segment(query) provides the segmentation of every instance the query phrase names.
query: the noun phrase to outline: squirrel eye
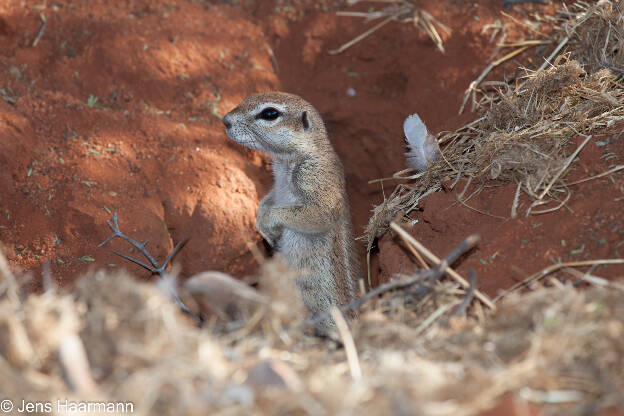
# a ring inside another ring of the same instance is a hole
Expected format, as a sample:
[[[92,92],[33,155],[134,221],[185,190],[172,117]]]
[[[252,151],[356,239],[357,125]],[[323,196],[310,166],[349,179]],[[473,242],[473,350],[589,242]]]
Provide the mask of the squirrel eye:
[[[274,120],[278,118],[281,114],[277,109],[270,107],[263,109],[256,117],[256,119],[270,120]]]

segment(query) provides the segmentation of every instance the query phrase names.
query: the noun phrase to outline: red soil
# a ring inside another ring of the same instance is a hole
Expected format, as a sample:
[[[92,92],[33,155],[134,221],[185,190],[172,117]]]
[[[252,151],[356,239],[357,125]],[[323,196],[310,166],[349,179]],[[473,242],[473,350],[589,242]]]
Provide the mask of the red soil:
[[[138,239],[149,239],[152,253],[163,258],[176,242],[188,234],[191,239],[177,258],[186,276],[207,269],[225,270],[240,277],[256,270],[246,242],[260,242],[254,228],[258,198],[266,192],[271,181],[268,165],[262,156],[245,151],[225,137],[219,117],[253,90],[279,88],[262,32],[241,10],[229,6],[182,2],[173,5],[155,1],[139,1],[117,6],[117,2],[57,2],[57,8],[38,9],[34,0],[23,7],[16,1],[0,6],[0,38],[2,87],[15,97],[15,105],[0,101],[0,186],[2,190],[0,236],[11,263],[38,274],[42,263],[49,260],[53,277],[62,282],[72,281],[91,267],[126,267],[145,276],[146,272],[112,254],[111,249],[132,253],[124,242],[118,241],[100,249],[96,246],[111,233],[105,222],[113,211],[119,213],[121,229]],[[31,46],[41,24],[39,13],[45,13],[48,23],[40,43]]]

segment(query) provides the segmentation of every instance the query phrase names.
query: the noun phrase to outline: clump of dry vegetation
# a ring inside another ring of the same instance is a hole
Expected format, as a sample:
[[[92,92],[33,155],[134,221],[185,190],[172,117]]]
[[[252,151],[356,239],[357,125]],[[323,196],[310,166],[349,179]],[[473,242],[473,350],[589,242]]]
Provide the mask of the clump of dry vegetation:
[[[599,1],[595,4],[583,2],[579,3],[575,10],[568,11],[570,19],[564,22],[563,29],[569,41],[569,49],[572,55],[572,59],[577,59],[590,74],[606,68],[621,72],[623,71],[624,55],[624,3],[620,1]]]
[[[422,32],[428,36],[440,52],[445,53],[443,37],[439,34],[442,32],[447,35],[451,35],[451,30],[445,25],[423,9],[415,6],[413,2],[405,0],[371,0],[371,1],[380,3],[384,6],[378,10],[373,9],[366,12],[361,12],[341,11],[337,12],[337,16],[354,17],[359,17],[364,18],[365,23],[383,18],[383,20],[354,38],[344,44],[337,49],[331,50],[327,53],[334,54],[338,54],[347,49],[371,35],[384,26],[392,21],[398,21],[404,23],[411,23]],[[350,0],[346,2],[350,6],[357,4],[361,0]]]
[[[390,223],[399,213],[407,213],[415,208],[421,198],[440,189],[443,182],[452,189],[462,179],[474,184],[493,179],[516,182],[519,186],[515,200],[510,202],[512,217],[516,215],[518,198],[521,193],[528,195],[532,201],[525,215],[547,212],[560,208],[570,198],[571,192],[565,181],[565,173],[575,157],[593,134],[624,123],[624,86],[621,81],[624,64],[624,7],[621,2],[601,1],[595,4],[576,4],[574,11],[565,10],[566,18],[556,32],[560,54],[537,71],[530,71],[514,85],[498,82],[488,82],[499,89],[482,91],[483,98],[476,103],[482,110],[482,116],[456,131],[438,137],[443,149],[443,160],[436,162],[424,173],[413,175],[408,171],[401,171],[394,175],[395,179],[417,180],[399,184],[389,198],[375,208],[366,231],[369,249],[375,239],[387,231]],[[569,139],[578,135],[587,138],[571,151]]]
[[[624,308],[619,291],[598,287],[583,291],[568,287],[536,290],[528,295],[511,295],[491,316],[437,313],[456,310],[456,291],[448,282],[426,288],[425,282],[387,293],[363,306],[359,318],[350,329],[342,328],[339,341],[305,335],[301,303],[289,277],[280,264],[266,263],[261,281],[261,294],[267,298],[238,328],[199,327],[153,285],[141,283],[125,274],[91,273],[70,292],[60,294],[51,289],[41,295],[20,291],[21,276],[14,276],[0,256],[0,389],[8,399],[53,403],[53,414],[57,414],[57,399],[83,403],[133,403],[135,414],[166,415],[187,415],[223,412],[230,414],[325,414],[352,413],[375,414],[472,415],[492,406],[504,395],[511,392],[519,403],[538,403],[549,414],[595,411],[624,404],[621,393],[624,388]]]

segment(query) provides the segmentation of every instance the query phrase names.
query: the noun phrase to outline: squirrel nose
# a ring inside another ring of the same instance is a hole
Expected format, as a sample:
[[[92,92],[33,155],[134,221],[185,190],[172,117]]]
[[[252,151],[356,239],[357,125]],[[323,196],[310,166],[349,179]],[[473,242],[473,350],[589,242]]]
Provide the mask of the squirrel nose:
[[[225,115],[222,119],[222,121],[226,128],[227,129],[231,128],[231,122],[229,120],[228,115]]]

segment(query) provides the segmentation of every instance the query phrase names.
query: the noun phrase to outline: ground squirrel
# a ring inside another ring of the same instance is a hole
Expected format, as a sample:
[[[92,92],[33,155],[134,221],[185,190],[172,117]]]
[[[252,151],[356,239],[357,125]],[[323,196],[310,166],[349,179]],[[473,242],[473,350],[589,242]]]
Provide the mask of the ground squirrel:
[[[278,92],[251,95],[222,119],[229,137],[244,146],[265,152],[271,156],[273,162],[274,186],[260,203],[257,213],[256,227],[266,241],[284,257],[288,264],[301,274],[296,283],[308,311],[314,315],[328,311],[332,305],[346,304],[356,297],[361,270],[356,251],[343,167],[329,140],[321,116],[312,105],[296,95]],[[324,327],[333,325],[330,320],[326,320],[319,326]]]

